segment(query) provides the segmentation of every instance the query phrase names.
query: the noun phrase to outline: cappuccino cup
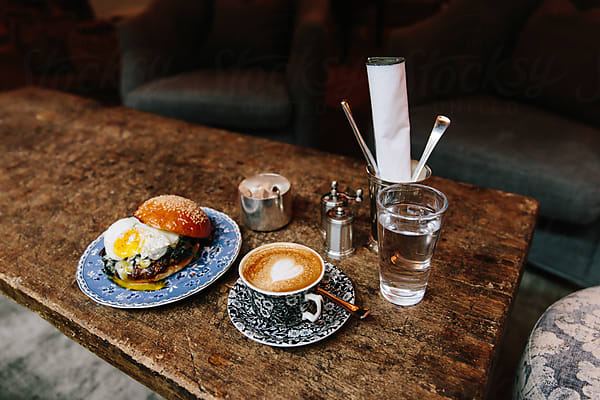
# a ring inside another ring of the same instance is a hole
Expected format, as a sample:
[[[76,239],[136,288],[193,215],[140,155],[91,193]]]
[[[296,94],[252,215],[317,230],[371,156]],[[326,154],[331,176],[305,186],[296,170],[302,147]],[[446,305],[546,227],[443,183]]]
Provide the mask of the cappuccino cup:
[[[318,253],[310,248],[296,243],[280,242],[263,245],[250,251],[244,256],[239,265],[239,276],[248,288],[252,307],[257,317],[267,323],[288,326],[295,325],[305,320],[315,322],[321,316],[322,302],[322,297],[312,292],[322,280],[325,270],[324,261]],[[317,307],[315,313],[308,310],[311,302]]]

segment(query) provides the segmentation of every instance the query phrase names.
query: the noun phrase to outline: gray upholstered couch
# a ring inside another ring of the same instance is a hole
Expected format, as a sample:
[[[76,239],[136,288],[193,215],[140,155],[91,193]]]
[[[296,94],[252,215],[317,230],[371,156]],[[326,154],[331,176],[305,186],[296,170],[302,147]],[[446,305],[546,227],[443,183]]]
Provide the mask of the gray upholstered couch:
[[[118,25],[117,30],[122,57],[121,92],[123,104],[130,107],[196,123],[219,127],[307,146],[314,145],[319,141],[319,117],[322,113],[326,74],[324,61],[325,21],[328,10],[328,2],[316,0],[154,0],[143,13]]]
[[[502,2],[483,0],[453,0],[442,12],[415,25],[391,31],[387,44],[387,55],[406,56],[413,158],[421,154],[436,114],[445,114],[454,121],[435,151],[429,163],[436,175],[530,196],[540,202],[539,218],[529,256],[530,263],[581,285],[590,286],[600,283],[600,44],[600,5],[573,4],[570,0],[517,0]]]

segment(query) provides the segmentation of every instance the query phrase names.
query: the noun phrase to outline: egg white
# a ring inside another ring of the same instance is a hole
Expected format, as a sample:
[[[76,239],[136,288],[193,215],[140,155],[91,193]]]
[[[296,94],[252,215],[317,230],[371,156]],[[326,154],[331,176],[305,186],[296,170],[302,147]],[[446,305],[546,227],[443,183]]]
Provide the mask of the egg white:
[[[165,254],[169,246],[174,246],[179,239],[179,235],[167,231],[154,228],[144,224],[134,217],[127,217],[119,220],[112,224],[103,234],[104,241],[104,245],[107,257],[118,261],[124,259],[116,254],[114,247],[117,240],[130,231],[136,232],[139,236],[140,240],[135,252],[140,255],[142,259],[157,260]]]
[[[114,245],[116,240],[122,235],[126,232],[134,227],[139,221],[134,217],[130,217],[121,219],[113,223],[103,234],[104,246],[106,254],[110,259],[117,260],[122,260],[122,257],[117,256],[114,251]]]

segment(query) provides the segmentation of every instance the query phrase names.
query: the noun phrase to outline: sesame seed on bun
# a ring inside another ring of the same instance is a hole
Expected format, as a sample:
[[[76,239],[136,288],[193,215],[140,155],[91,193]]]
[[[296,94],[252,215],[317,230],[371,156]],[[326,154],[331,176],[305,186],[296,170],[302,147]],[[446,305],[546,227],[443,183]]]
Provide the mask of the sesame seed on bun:
[[[190,199],[175,195],[161,195],[145,201],[135,212],[133,215],[145,224],[155,228],[169,231],[178,234],[198,238],[205,238],[209,236],[212,228],[210,220],[198,204]]]

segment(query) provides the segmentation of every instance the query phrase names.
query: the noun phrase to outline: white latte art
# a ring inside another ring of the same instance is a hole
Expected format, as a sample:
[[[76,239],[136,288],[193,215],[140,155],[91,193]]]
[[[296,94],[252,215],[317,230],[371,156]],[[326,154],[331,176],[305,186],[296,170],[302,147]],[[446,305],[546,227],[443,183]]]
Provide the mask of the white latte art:
[[[294,278],[302,273],[304,269],[302,265],[297,264],[293,258],[282,258],[274,263],[271,268],[270,274],[272,282],[275,282]]]
[[[240,272],[250,285],[254,285],[258,289],[271,292],[290,292],[305,289],[316,283],[320,278],[323,272],[323,262],[318,254],[309,249],[293,244],[276,244],[256,249],[247,254],[240,264]]]

